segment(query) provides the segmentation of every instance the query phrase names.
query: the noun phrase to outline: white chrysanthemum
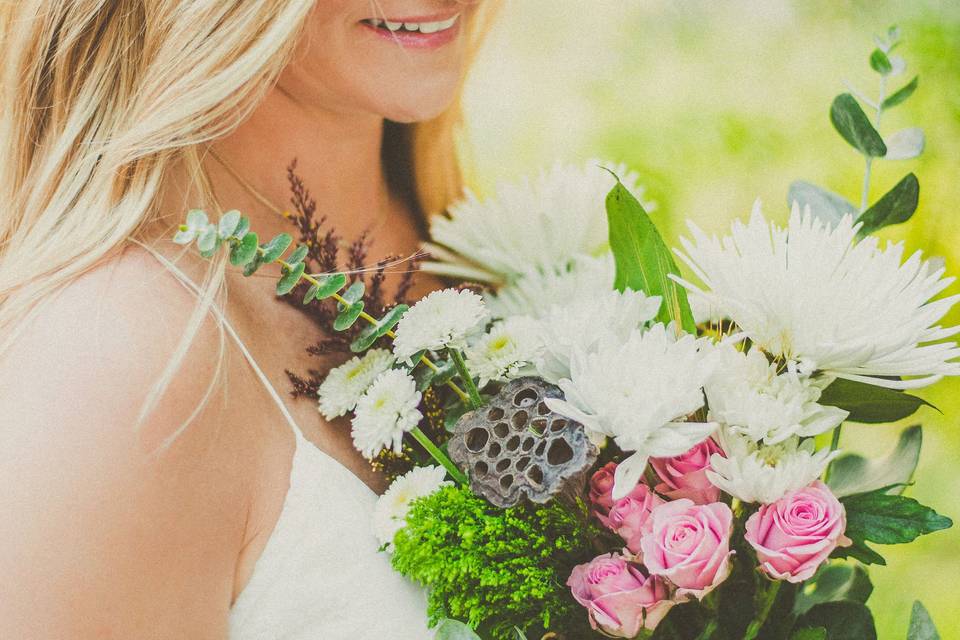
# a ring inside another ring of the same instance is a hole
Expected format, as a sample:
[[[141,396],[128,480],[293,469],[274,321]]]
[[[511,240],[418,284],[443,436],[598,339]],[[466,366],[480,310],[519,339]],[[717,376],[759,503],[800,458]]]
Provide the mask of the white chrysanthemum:
[[[745,354],[729,344],[714,349],[714,374],[705,387],[711,419],[747,436],[752,440],[775,444],[793,436],[814,436],[834,428],[844,421],[849,413],[841,409],[818,404],[822,389],[830,379],[813,380],[794,371],[786,371],[778,375],[777,366],[769,362],[766,355],[755,348]]]
[[[417,390],[415,380],[404,371],[397,369],[391,369],[381,373],[358,402],[352,424],[352,435],[354,446],[366,459],[374,459],[384,448],[389,447],[395,452],[400,453],[403,435],[417,426],[423,416],[417,408],[422,395]]]
[[[379,375],[393,366],[394,362],[393,354],[383,349],[372,349],[361,357],[355,357],[344,364],[331,370],[318,390],[319,404],[319,411],[328,421],[344,415],[355,408],[360,398]]]
[[[712,484],[729,494],[745,502],[768,504],[775,502],[789,492],[805,487],[822,475],[830,461],[840,453],[825,448],[815,452],[813,439],[806,439],[801,443],[796,436],[775,445],[764,445],[754,442],[747,437],[723,429],[719,431],[717,437],[724,453],[711,455],[711,469],[706,474]]]
[[[718,240],[691,225],[694,241],[681,240],[686,253],[676,252],[706,284],[703,289],[681,280],[691,293],[732,319],[754,343],[772,355],[799,362],[805,371],[820,370],[833,376],[894,388],[913,388],[930,384],[945,375],[960,375],[960,349],[955,342],[937,342],[958,333],[959,327],[943,329],[937,324],[960,296],[931,301],[954,280],[942,277],[944,271],[922,260],[919,251],[903,262],[903,243],[891,243],[881,250],[875,237],[856,242],[858,227],[848,215],[833,228],[795,206],[786,229],[770,223],[762,216],[758,202],[748,224],[735,221],[731,235]],[[902,376],[914,378],[900,382],[888,378]]]
[[[472,335],[478,332],[487,319],[488,315],[481,296],[467,290],[444,289],[432,292],[418,302],[405,313],[397,326],[394,342],[394,352],[398,360],[407,361],[420,350],[438,351],[448,347],[462,349]]]
[[[598,291],[569,300],[565,304],[553,304],[540,319],[540,331],[545,347],[543,354],[537,364],[538,373],[546,380],[552,383],[570,377],[571,359],[575,350],[585,355],[594,352],[601,341],[624,342],[633,333],[655,317],[660,307],[661,297],[649,297],[642,293],[629,290],[622,293],[611,289]]]
[[[511,283],[498,289],[495,294],[486,295],[485,300],[494,317],[502,318],[519,315],[526,315],[536,318],[543,317],[554,305],[568,305],[575,300],[594,297],[597,293],[613,290],[616,270],[613,255],[608,253],[597,257],[584,256],[577,258],[565,270],[544,272],[535,270],[524,274]]]
[[[390,551],[395,534],[406,525],[406,517],[414,500],[431,495],[444,486],[453,484],[444,480],[446,473],[445,468],[438,466],[425,466],[415,468],[396,479],[378,500],[374,508],[373,521],[374,532],[380,543]]]
[[[656,324],[647,332],[634,331],[625,341],[607,337],[592,354],[576,350],[572,359],[570,379],[560,380],[559,385],[565,396],[564,400],[547,400],[548,406],[554,411],[581,423],[591,432],[613,437],[620,448],[634,453],[618,466],[615,475],[615,498],[621,497],[630,491],[642,475],[648,457],[669,457],[680,455],[710,435],[716,428],[716,424],[687,422],[685,418],[704,406],[703,385],[710,375],[709,343],[686,333],[678,338],[673,327]]]
[[[531,318],[520,316],[515,316],[494,324],[489,331],[467,346],[465,352],[467,368],[471,373],[479,378],[481,387],[493,380],[504,381],[529,373],[543,351],[543,342],[539,334],[538,323]]]
[[[423,264],[423,270],[484,282],[507,282],[525,273],[536,270],[547,272],[565,268],[571,260],[582,255],[596,255],[607,250],[608,235],[605,198],[616,183],[614,177],[601,167],[612,164],[592,160],[580,166],[559,164],[535,178],[500,186],[493,197],[483,200],[472,194],[449,208],[449,217],[435,215],[431,223],[431,238],[434,244],[427,248],[439,262]],[[624,184],[641,201],[644,191],[636,183],[637,176],[621,164],[613,168]],[[643,203],[649,211],[655,207],[650,203]]]

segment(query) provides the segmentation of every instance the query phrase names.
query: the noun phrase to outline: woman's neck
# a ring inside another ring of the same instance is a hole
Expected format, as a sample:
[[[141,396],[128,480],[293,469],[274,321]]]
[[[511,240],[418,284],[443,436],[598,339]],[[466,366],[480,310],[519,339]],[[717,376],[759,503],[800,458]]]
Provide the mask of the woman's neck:
[[[288,210],[291,192],[286,169],[296,159],[296,172],[317,202],[316,218],[326,216],[328,221],[343,237],[352,238],[377,225],[388,210],[390,198],[381,162],[383,119],[373,115],[336,113],[306,106],[279,88],[274,88],[251,116],[233,132],[213,145],[214,157],[207,158],[206,165],[217,197],[223,207],[239,209],[250,218],[252,227],[262,236],[282,231],[290,231],[290,224],[258,200],[251,190],[282,210]]]

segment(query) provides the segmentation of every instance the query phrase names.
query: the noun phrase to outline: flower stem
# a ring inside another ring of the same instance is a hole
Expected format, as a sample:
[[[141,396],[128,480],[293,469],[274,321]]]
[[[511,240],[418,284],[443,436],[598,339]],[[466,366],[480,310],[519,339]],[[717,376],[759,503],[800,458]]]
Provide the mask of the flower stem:
[[[860,213],[863,213],[868,208],[869,196],[869,189],[873,158],[867,155],[865,162],[865,171],[861,199]],[[876,103],[876,110],[874,126],[878,133],[879,133],[881,119],[886,91],[886,76],[881,76],[880,83],[879,97]]]
[[[708,621],[706,626],[701,633],[697,636],[697,640],[708,640],[712,637],[718,626],[718,622],[714,619]]]
[[[469,403],[473,409],[479,408],[483,405],[483,401],[468,369],[462,355],[459,350],[452,348],[448,348],[447,350],[457,370],[469,396]]]
[[[434,444],[422,431],[419,427],[415,427],[410,433],[426,450],[434,460],[441,464],[455,481],[460,484],[466,484],[468,480],[466,476],[441,449]]]
[[[775,601],[781,585],[781,581],[774,581],[767,588],[760,603],[761,606],[756,618],[750,622],[745,634],[743,640],[754,640],[757,636],[768,617]]]

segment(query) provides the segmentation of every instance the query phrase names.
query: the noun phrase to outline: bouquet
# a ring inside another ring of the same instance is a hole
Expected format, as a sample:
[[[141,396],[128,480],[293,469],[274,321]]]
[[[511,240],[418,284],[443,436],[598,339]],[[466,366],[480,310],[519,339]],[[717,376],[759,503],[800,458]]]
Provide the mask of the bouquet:
[[[829,114],[837,132],[865,158],[864,199],[859,209],[838,195],[802,181],[790,186],[790,219],[781,227],[756,204],[751,215],[717,238],[692,225],[680,248],[670,251],[656,228],[634,173],[599,163],[553,169],[503,189],[487,201],[471,196],[432,222],[427,271],[469,283],[433,292],[412,305],[365,307],[366,282],[355,273],[312,268],[310,240],[294,249],[287,233],[262,244],[239,212],[227,212],[215,225],[200,211],[191,212],[175,239],[210,256],[223,246],[248,275],[273,262],[282,270],[276,291],[323,310],[357,356],[315,380],[319,411],[329,420],[350,414],[355,448],[395,476],[373,513],[374,530],[396,570],[425,586],[437,638],[555,638],[774,639],[875,638],[867,566],[885,563],[878,545],[899,544],[950,526],[952,521],[904,494],[919,458],[921,427],[908,427],[889,456],[872,460],[838,449],[844,424],[873,425],[903,420],[928,404],[910,391],[960,373],[960,349],[940,322],[959,296],[940,297],[951,282],[940,265],[873,236],[878,229],[908,221],[917,208],[919,183],[912,172],[872,205],[867,202],[871,162],[918,156],[924,139],[918,128],[883,137],[877,129],[882,112],[906,100],[918,85],[915,78],[887,96],[885,88],[904,68],[893,52],[900,35],[892,28],[869,59],[884,87],[875,101],[848,93],[836,97]],[[923,606],[915,602],[909,639],[938,637]],[[872,123],[860,102],[876,113]]]

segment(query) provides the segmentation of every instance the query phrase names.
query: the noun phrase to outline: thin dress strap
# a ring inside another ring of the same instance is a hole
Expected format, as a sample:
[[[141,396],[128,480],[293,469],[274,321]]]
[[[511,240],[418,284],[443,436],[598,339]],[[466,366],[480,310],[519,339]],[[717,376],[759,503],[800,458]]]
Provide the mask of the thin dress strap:
[[[277,391],[257,362],[224,313],[216,304],[212,304],[210,308],[226,330],[236,343],[241,352],[252,368],[276,404],[293,431],[298,443],[303,436],[299,427]],[[143,243],[136,243],[152,255],[167,269],[172,273],[183,286],[199,297],[202,293],[199,287],[176,265],[151,247]]]

